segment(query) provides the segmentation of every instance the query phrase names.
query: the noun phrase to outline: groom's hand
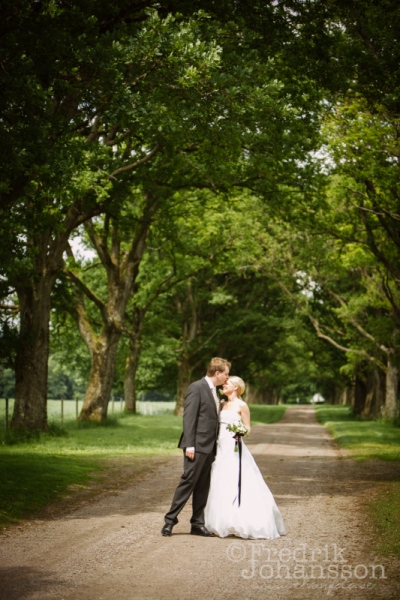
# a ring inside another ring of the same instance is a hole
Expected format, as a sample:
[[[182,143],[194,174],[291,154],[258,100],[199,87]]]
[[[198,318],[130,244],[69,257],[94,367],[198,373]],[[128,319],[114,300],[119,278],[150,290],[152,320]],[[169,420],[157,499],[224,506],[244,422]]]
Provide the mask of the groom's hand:
[[[195,448],[186,448],[185,454],[189,459],[193,460],[195,455]]]

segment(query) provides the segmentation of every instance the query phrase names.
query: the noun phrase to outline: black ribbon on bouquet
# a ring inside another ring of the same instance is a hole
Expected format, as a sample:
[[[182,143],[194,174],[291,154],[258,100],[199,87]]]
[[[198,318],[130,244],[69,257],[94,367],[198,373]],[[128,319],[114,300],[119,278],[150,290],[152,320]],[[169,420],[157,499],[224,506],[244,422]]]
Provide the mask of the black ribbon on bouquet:
[[[236,434],[235,437],[235,446],[237,446],[238,452],[239,465],[238,480],[238,493],[233,502],[234,503],[237,498],[238,502],[238,506],[240,507],[241,501],[241,485],[242,463],[242,437],[240,434]]]

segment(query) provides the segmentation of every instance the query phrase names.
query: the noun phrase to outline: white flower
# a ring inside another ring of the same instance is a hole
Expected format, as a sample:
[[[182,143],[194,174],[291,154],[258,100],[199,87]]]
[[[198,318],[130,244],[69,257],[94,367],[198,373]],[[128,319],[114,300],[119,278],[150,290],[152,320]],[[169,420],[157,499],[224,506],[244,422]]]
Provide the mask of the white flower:
[[[247,436],[248,432],[248,429],[246,428],[241,420],[240,420],[235,423],[226,425],[227,430],[238,435],[243,436]]]

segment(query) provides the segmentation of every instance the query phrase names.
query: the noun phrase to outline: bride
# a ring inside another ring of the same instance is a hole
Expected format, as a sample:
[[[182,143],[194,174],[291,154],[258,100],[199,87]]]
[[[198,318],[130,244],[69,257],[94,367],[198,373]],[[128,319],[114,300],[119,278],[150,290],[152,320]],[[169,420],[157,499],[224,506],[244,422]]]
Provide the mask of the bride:
[[[221,537],[233,535],[243,538],[256,539],[275,539],[286,533],[281,514],[267,485],[249,450],[242,440],[240,500],[239,507],[239,452],[235,452],[235,434],[228,430],[226,426],[237,424],[240,420],[250,433],[250,415],[249,406],[240,398],[246,386],[240,377],[231,376],[223,387],[223,393],[228,399],[222,406],[219,417],[220,425],[216,458],[212,466],[210,490],[205,511],[205,525],[208,530]]]

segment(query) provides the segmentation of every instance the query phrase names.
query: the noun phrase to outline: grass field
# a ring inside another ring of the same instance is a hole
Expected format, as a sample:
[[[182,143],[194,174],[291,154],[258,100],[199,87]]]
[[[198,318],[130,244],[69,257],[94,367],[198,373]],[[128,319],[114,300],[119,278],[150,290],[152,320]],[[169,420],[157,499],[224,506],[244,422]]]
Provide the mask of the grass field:
[[[336,441],[341,447],[349,449],[356,460],[364,460],[375,458],[382,460],[387,460],[400,461],[400,427],[381,421],[364,421],[350,415],[350,407],[335,405],[332,406],[326,405],[316,407],[318,421],[327,427],[334,437]]]
[[[317,406],[317,419],[328,428],[339,445],[350,450],[355,459],[363,461],[370,459],[376,459],[386,461],[399,461],[398,480],[382,484],[380,497],[371,499],[369,509],[372,519],[378,531],[377,550],[384,555],[394,555],[400,557],[400,427],[381,421],[363,421],[351,416],[349,407],[341,406]]]
[[[83,400],[52,400],[48,400],[47,407],[48,419],[55,423],[60,423],[64,420],[76,419],[79,414],[83,404]],[[175,405],[175,402],[153,402],[147,401],[145,402],[137,401],[137,412],[144,415],[155,414],[159,415],[166,414],[173,414]],[[110,416],[117,415],[124,411],[124,402],[114,401],[110,401],[108,412]],[[0,423],[5,419],[6,404],[5,400],[0,398]],[[11,419],[14,403],[14,399],[9,399],[9,421]]]
[[[129,415],[115,409],[105,424],[82,423],[75,421],[75,402],[64,403],[64,422],[61,428],[59,401],[50,401],[49,406],[49,414],[56,414],[50,421],[49,432],[27,436],[5,431],[4,404],[0,406],[0,527],[29,516],[42,507],[64,494],[69,485],[87,485],[93,472],[104,469],[104,459],[119,456],[129,457],[172,456],[179,453],[177,446],[182,428],[182,419],[171,414],[153,415]],[[251,406],[252,424],[263,423],[272,423],[281,419],[285,411],[285,407],[279,406]],[[166,412],[166,403],[160,403],[160,409]]]
[[[287,407],[284,405],[250,405],[251,417],[251,425],[264,424],[270,424],[275,423],[281,420],[285,413]]]

